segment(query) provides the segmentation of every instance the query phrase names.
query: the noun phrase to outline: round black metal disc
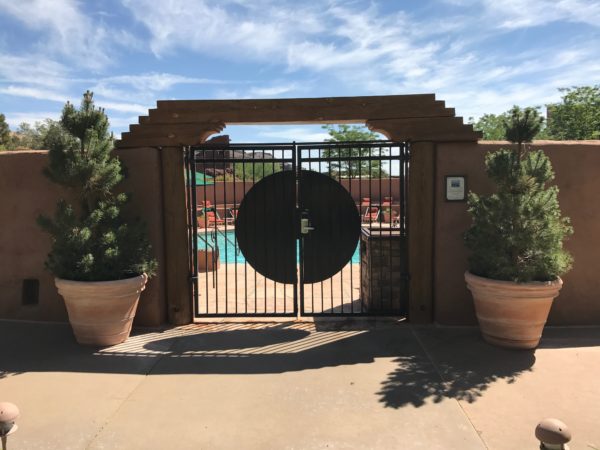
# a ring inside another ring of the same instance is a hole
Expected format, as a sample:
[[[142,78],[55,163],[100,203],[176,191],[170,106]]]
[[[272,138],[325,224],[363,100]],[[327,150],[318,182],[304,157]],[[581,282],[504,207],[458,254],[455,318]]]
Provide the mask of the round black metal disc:
[[[239,206],[235,231],[238,245],[247,262],[258,272],[268,278],[277,282],[289,284],[295,283],[297,278],[297,263],[296,248],[298,223],[295,200],[296,182],[294,171],[282,171],[268,176],[257,182],[246,194]]]
[[[300,193],[301,209],[308,211],[308,216],[314,230],[303,236],[303,283],[314,283],[322,281],[331,277],[337,273],[351,260],[359,240],[361,224],[359,212],[354,201],[349,193],[339,182],[328,176],[317,172],[301,171]]]
[[[248,263],[259,273],[272,280],[290,284],[296,282],[298,258],[296,251],[300,220],[296,207],[296,179],[293,171],[282,171],[263,178],[250,189],[239,206],[235,232],[239,247]],[[300,174],[300,212],[307,217],[313,230],[303,236],[303,283],[315,283],[327,279],[339,272],[350,260],[356,248],[360,233],[360,218],[356,205],[347,190],[338,182],[326,175],[317,172],[302,170]]]

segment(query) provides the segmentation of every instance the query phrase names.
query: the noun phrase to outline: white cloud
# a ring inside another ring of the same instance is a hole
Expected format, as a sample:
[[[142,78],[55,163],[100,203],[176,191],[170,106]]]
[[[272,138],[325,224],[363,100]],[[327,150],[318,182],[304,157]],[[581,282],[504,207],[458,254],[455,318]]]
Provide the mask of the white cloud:
[[[201,0],[192,1],[182,0],[174,0],[167,2],[157,2],[153,0],[123,0],[124,5],[129,8],[132,14],[139,22],[143,23],[151,34],[150,48],[156,55],[161,56],[176,48],[189,48],[209,54],[218,54],[223,51],[250,58],[264,60],[281,54],[281,45],[288,41],[295,33],[304,34],[320,29],[318,20],[314,20],[312,13],[305,21],[304,7],[298,6],[292,15],[289,9],[278,7],[276,3],[269,3],[267,7],[258,9],[257,5],[238,1],[235,9],[242,9],[245,14],[236,14],[230,11],[231,2],[223,2],[219,5]]]
[[[46,100],[64,103],[69,100],[69,96],[65,94],[61,94],[51,90],[41,89],[33,87],[26,87],[10,85],[11,86],[0,88],[0,93],[7,95],[31,98],[39,100]]]
[[[204,78],[190,77],[176,74],[151,72],[150,73],[123,75],[103,78],[99,80],[91,90],[98,95],[111,99],[118,99],[132,101],[138,101],[151,102],[157,100],[157,95],[162,94],[177,85],[185,84],[208,85],[219,85],[227,83],[222,80]]]
[[[6,121],[13,130],[16,130],[21,123],[25,122],[30,124],[34,124],[36,122],[41,122],[48,118],[54,120],[58,120],[60,117],[60,112],[52,111],[54,112],[10,112],[6,113]]]
[[[536,26],[558,21],[568,21],[588,24],[596,27],[600,26],[600,3],[595,0],[530,0],[526,1],[518,0],[483,0],[483,5],[489,17],[493,17],[500,28],[515,29]]]
[[[17,83],[28,83],[38,85],[56,87],[63,85],[68,73],[68,69],[62,64],[38,54],[22,55],[13,55],[4,53],[0,53],[0,82]]]
[[[99,107],[105,108],[106,110],[119,112],[136,113],[143,115],[147,114],[150,107],[139,104],[134,103],[114,102],[110,102],[100,99],[95,99],[95,104]]]
[[[80,10],[81,4],[75,0],[0,0],[0,7],[4,13],[12,16],[31,29],[46,35],[36,43],[39,51],[49,51],[76,61],[78,66],[99,69],[111,64],[112,60],[111,52],[118,46],[139,46],[139,40],[126,30],[108,29],[101,22],[95,21]]]

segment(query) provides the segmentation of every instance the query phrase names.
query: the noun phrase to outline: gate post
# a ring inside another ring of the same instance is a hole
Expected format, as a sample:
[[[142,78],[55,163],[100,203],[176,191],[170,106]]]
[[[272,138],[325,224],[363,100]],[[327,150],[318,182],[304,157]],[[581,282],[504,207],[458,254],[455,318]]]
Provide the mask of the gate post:
[[[166,275],[167,312],[169,323],[176,325],[190,324],[193,320],[189,274],[189,252],[188,248],[186,190],[184,170],[184,154],[182,145],[177,147],[163,147],[161,150],[164,215]]]
[[[413,323],[431,323],[433,319],[433,251],[434,229],[434,216],[435,158],[435,142],[420,141],[412,143],[410,160],[408,198],[408,233],[409,271],[411,275],[409,294],[409,320]]]

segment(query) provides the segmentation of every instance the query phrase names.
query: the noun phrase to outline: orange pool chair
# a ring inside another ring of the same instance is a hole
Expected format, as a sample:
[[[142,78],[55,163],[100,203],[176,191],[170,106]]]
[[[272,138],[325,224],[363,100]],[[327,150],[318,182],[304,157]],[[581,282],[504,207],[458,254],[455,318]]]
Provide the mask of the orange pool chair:
[[[367,209],[362,217],[362,221],[363,223],[367,223],[378,222],[379,218],[380,211],[379,207],[375,206],[372,206],[367,208]]]
[[[210,210],[205,212],[208,223],[208,227],[213,226],[221,225],[225,223],[225,220],[220,218],[217,212],[215,211],[210,211]]]

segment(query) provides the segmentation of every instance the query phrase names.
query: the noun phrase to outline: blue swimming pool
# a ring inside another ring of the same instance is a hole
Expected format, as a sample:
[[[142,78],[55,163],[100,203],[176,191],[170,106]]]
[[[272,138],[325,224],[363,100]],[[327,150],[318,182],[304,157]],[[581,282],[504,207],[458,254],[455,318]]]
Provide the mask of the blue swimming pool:
[[[215,247],[215,243],[219,250],[220,259],[222,263],[244,263],[245,259],[239,248],[236,241],[234,230],[229,230],[226,232],[222,231],[218,231],[215,238],[214,233],[205,233],[199,230],[198,239],[198,249],[202,250],[208,247]],[[358,264],[360,261],[360,253],[358,243],[351,260],[352,264]],[[299,255],[299,251],[297,251],[297,255]]]

